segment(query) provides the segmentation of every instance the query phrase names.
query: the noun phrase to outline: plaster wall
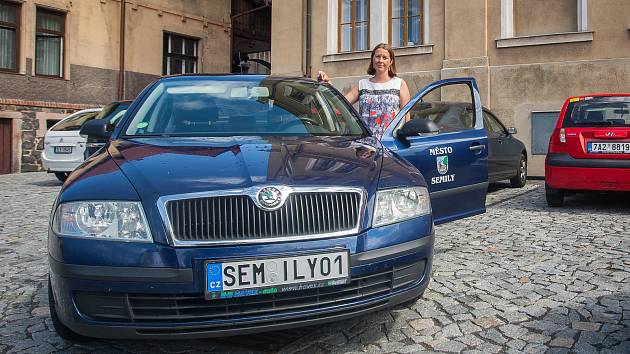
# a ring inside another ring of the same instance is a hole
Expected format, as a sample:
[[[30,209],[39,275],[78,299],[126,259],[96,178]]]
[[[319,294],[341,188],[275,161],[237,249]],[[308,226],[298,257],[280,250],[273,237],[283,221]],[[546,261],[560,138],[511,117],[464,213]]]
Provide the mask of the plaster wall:
[[[630,33],[629,29],[630,9],[627,0],[588,0],[588,31],[593,31],[593,41],[574,43],[565,43],[504,48],[497,48],[495,41],[501,37],[501,0],[488,0],[488,39],[487,43],[489,62],[491,66],[500,65],[558,62],[630,57]],[[553,9],[547,9],[549,18],[564,17],[564,11],[552,12]],[[605,2],[606,6],[599,6]],[[536,30],[541,34],[542,30]]]
[[[573,32],[577,31],[577,0],[514,0],[514,32],[516,36],[522,36],[553,33],[569,32]]]
[[[126,5],[125,69],[132,72],[155,75],[161,75],[163,68],[163,32],[171,32],[200,39],[198,49],[198,72],[225,73],[230,72],[230,36],[229,32],[230,10],[230,0],[207,1],[201,0],[188,0],[184,1],[168,0],[140,1]]]
[[[630,76],[630,59],[609,59],[564,63],[548,63],[507,66],[496,66],[490,68],[490,84],[492,88],[492,95],[489,105],[505,125],[517,127],[518,131],[517,137],[524,141],[530,155],[529,173],[533,176],[544,176],[544,155],[531,155],[530,151],[531,143],[531,113],[537,111],[559,111],[567,97],[574,95],[601,92],[630,92],[630,83],[624,79]]]
[[[274,0],[272,8],[272,18],[271,31],[271,36],[273,39],[271,43],[271,60],[272,66],[271,71],[273,75],[294,76],[303,76],[305,72],[304,63],[304,54],[305,48],[304,33],[305,29],[304,14],[306,9],[304,5],[303,1],[289,0]],[[326,42],[326,26],[319,27],[321,21],[315,16],[313,16],[313,22],[317,22],[317,26],[313,25],[313,43],[321,41]],[[327,1],[319,0],[321,1],[312,1],[314,8],[318,8]]]
[[[445,6],[444,14],[445,18],[445,34],[446,42],[445,59],[456,59],[482,57],[487,55],[486,46],[485,47],[487,33],[486,22],[486,0],[470,0],[466,1],[456,0],[444,0]],[[431,13],[431,19],[433,19],[433,13]]]

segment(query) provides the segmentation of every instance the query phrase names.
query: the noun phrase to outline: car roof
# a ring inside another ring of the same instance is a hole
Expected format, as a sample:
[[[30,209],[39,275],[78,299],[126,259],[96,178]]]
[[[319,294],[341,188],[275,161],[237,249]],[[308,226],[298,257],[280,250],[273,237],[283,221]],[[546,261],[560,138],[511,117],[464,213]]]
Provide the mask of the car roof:
[[[567,98],[567,101],[573,99],[577,98],[598,97],[619,97],[630,96],[630,93],[600,93],[596,94],[591,94],[579,95],[571,96]]]
[[[296,82],[304,82],[313,83],[318,81],[309,78],[294,76],[275,76],[256,74],[241,74],[219,73],[196,73],[194,74],[187,74],[169,75],[161,77],[158,81],[177,81],[184,80],[192,78],[206,78],[210,79],[215,78],[226,78],[224,79],[233,78],[249,78],[255,80],[260,80],[279,81],[290,80]]]

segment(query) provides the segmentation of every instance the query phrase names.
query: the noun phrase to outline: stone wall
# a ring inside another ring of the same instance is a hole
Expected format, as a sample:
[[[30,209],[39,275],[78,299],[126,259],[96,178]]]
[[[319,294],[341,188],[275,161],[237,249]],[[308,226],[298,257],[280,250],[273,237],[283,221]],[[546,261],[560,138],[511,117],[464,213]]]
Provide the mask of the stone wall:
[[[14,105],[0,104],[0,116],[4,118],[9,118],[13,120],[14,132],[12,139],[12,144],[13,154],[18,156],[17,166],[14,164],[14,172],[31,172],[42,171],[41,155],[44,147],[44,137],[46,130],[46,123],[47,119],[58,120],[84,107],[55,108],[32,106]]]

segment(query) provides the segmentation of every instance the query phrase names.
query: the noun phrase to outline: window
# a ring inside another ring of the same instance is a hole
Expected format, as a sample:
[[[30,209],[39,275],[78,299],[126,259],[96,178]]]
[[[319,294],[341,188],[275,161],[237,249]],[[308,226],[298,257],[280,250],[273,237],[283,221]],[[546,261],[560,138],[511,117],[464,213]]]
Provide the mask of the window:
[[[392,47],[398,47],[413,46],[422,44],[423,34],[423,4],[424,0],[389,0],[389,15],[390,19],[389,42]]]
[[[537,155],[542,155],[547,154],[549,139],[555,127],[559,112],[532,112],[531,119],[531,136],[532,134],[531,142],[532,146],[531,147],[532,154]]]
[[[36,16],[36,47],[35,70],[36,75],[50,76],[63,77],[63,58],[64,46],[65,24],[65,14],[38,8]]]
[[[170,33],[164,33],[164,49],[163,72],[164,75],[180,74],[187,73],[198,73],[198,39],[192,38]]]
[[[0,70],[18,72],[18,57],[19,23],[19,8],[17,4],[0,1]]]
[[[502,124],[503,123],[499,122],[497,118],[495,117],[490,113],[486,111],[483,111],[484,125],[485,129],[499,136],[506,136],[507,132],[505,128]]]
[[[338,34],[338,52],[369,50],[369,20],[370,16],[369,12],[370,0],[338,0],[338,21],[339,25]]]
[[[588,32],[588,0],[557,0],[553,1],[541,0],[501,0],[501,39],[506,39],[514,37],[558,34],[578,32]],[[548,43],[537,43],[528,45],[543,44],[550,44]],[[567,42],[573,42],[576,40],[570,40]]]
[[[51,121],[57,124],[52,129],[49,127],[50,130],[55,131],[76,131],[80,130],[83,124],[90,120],[94,119],[99,112],[88,112],[80,114],[62,120],[61,122],[57,121]],[[50,122],[51,120],[46,121]]]
[[[469,104],[462,102],[419,102],[410,110],[410,118],[413,120],[420,119],[433,121],[439,129],[439,133],[449,133],[469,130],[474,128],[474,114]]]

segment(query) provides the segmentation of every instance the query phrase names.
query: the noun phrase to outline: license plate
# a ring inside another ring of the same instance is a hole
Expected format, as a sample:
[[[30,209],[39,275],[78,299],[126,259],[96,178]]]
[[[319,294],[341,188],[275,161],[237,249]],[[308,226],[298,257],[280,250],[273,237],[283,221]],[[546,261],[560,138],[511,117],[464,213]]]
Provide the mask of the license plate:
[[[57,154],[71,154],[73,149],[73,147],[71,146],[55,146],[54,148],[54,152]]]
[[[287,257],[253,259],[225,262],[205,262],[206,284],[206,299],[230,298],[287,292],[345,284],[349,277],[349,257],[347,249],[325,253],[296,255]]]
[[[617,143],[609,142],[589,142],[587,146],[587,151],[590,153],[603,153],[607,154],[626,153],[630,153],[630,142],[621,142]]]

